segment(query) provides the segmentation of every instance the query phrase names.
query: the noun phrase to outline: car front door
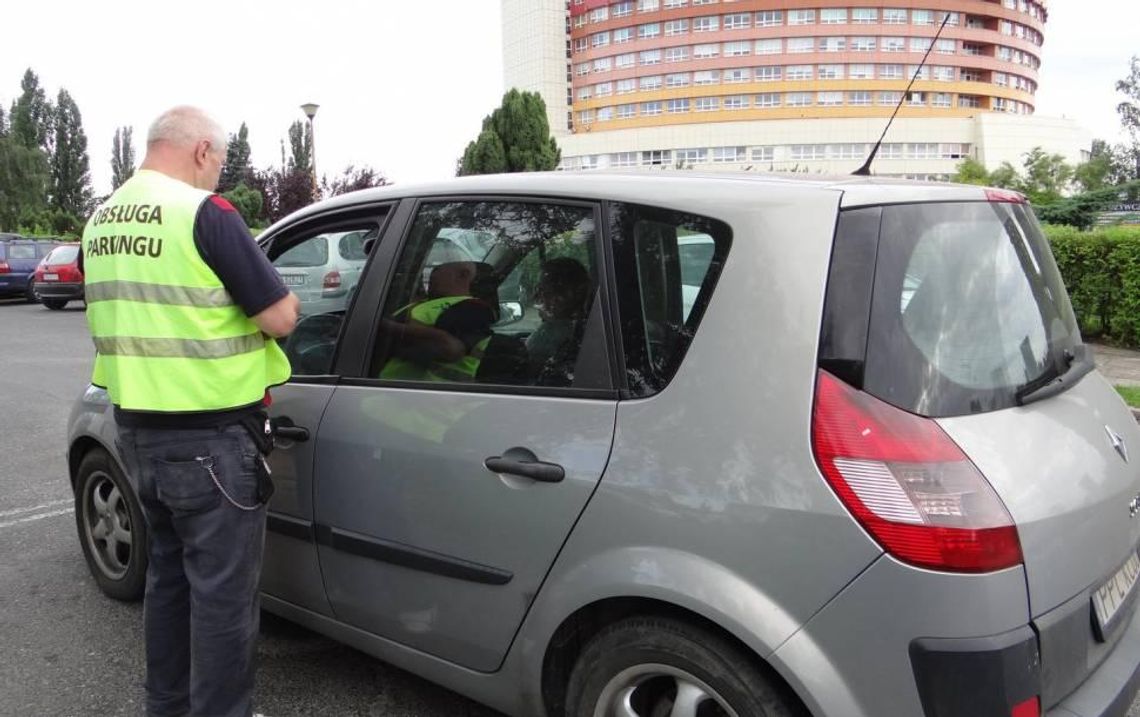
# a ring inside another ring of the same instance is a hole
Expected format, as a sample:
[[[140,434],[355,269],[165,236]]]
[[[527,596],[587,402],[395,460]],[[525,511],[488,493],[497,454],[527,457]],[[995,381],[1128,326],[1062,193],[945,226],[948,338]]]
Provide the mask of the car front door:
[[[318,550],[328,598],[337,620],[475,670],[497,669],[556,555],[601,478],[612,444],[617,405],[605,328],[604,270],[599,249],[597,205],[559,200],[426,200],[411,208],[399,242],[382,243],[390,267],[387,288],[371,297],[376,311],[372,346],[356,377],[344,377],[330,400],[319,430],[315,498]],[[438,242],[467,230],[490,239],[476,248],[441,257]],[[500,305],[499,289],[521,284],[526,289],[520,302],[517,291]],[[460,346],[461,357],[443,350]]]
[[[284,282],[301,298],[300,319],[293,333],[281,342],[293,369],[288,384],[271,389],[270,417],[276,426],[275,448],[269,459],[276,491],[269,504],[265,555],[261,581],[262,591],[269,596],[327,615],[333,614],[325,595],[316,548],[313,497],[313,469],[316,452],[318,425],[339,379],[338,348],[351,297],[338,282],[329,281],[329,275],[336,271],[329,258],[330,246],[335,249],[343,236],[377,236],[388,215],[388,206],[373,206],[349,212],[322,216],[285,229],[268,238],[268,255]]]

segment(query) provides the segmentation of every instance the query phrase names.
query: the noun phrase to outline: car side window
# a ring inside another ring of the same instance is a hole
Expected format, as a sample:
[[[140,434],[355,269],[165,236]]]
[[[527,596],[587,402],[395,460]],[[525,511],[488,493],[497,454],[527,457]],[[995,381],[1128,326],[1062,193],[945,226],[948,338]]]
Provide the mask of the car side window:
[[[383,306],[381,324],[369,375],[387,380],[420,382],[438,387],[449,384],[490,384],[520,386],[585,387],[574,378],[594,304],[598,299],[598,255],[593,206],[515,201],[424,202],[419,208],[400,256]]]
[[[660,391],[673,376],[696,330],[723,266],[731,241],[731,229],[722,221],[671,210],[614,202],[610,206],[610,232],[613,247],[622,339],[629,389],[634,396],[647,396]]]
[[[294,330],[281,344],[291,363],[293,376],[326,375],[332,371],[333,357],[345,314],[354,297],[367,260],[366,243],[378,236],[379,226],[374,219],[345,225],[312,230],[276,243],[271,256],[272,263],[285,284],[300,299],[299,320]]]

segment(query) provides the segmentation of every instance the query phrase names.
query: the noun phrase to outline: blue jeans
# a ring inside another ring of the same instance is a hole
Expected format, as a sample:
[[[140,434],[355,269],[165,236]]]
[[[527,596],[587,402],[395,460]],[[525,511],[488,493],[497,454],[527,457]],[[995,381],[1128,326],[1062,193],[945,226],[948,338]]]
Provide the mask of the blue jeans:
[[[135,478],[149,534],[149,561],[144,606],[147,714],[154,717],[249,717],[252,713],[256,644],[259,627],[259,586],[267,509],[257,501],[257,462],[261,460],[253,440],[241,425],[202,429],[120,429],[120,450],[128,469]]]

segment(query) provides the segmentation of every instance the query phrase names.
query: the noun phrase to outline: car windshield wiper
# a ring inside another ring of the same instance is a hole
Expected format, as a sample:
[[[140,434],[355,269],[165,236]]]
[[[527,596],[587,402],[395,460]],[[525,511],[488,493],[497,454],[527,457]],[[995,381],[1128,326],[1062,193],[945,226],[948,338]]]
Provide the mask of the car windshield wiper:
[[[1095,368],[1095,364],[1090,358],[1086,347],[1082,344],[1077,347],[1075,351],[1064,349],[1064,369],[1059,369],[1056,361],[1051,362],[1041,375],[1018,387],[1015,392],[1016,405],[1024,405],[1054,396],[1068,389]]]

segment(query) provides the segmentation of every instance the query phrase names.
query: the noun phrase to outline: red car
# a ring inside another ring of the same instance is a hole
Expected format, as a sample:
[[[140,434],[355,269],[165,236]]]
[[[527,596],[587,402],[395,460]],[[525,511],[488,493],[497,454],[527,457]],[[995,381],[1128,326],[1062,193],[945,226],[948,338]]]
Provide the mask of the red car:
[[[84,300],[84,280],[80,245],[76,242],[58,246],[47,255],[36,268],[33,280],[33,290],[36,296],[48,309],[57,310],[63,309],[70,300]]]

